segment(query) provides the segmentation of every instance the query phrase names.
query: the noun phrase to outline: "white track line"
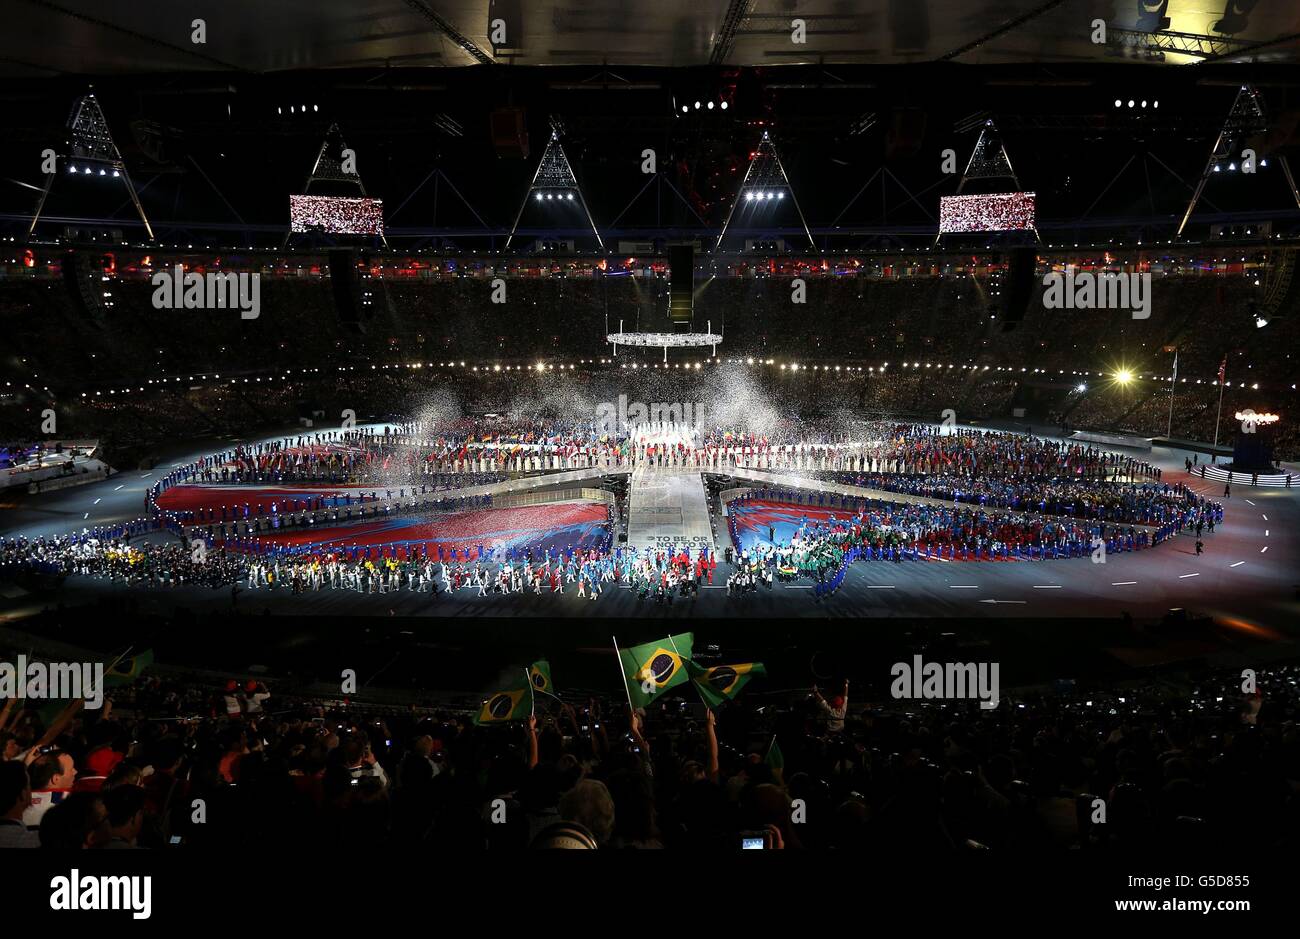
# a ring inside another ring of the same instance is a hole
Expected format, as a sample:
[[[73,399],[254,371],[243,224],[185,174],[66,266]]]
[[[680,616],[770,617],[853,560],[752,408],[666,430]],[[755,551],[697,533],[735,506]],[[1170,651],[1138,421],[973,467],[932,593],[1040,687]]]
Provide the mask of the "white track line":
[[[1267,545],[1260,549],[1260,553],[1266,553],[1268,549]]]
[[[979,589],[979,585],[949,585],[949,589]]]
[[[1267,514],[1262,514],[1262,517],[1264,521],[1269,521]]]
[[[1246,501],[1248,505],[1251,505],[1252,507],[1256,506],[1254,502],[1248,499],[1244,501]]]
[[[123,488],[125,484],[121,484],[116,487],[115,487],[114,491],[117,491]]]
[[[1128,582],[1112,582],[1112,586],[1136,585],[1139,582],[1133,581]]]
[[[1184,579],[1197,576],[1200,576],[1199,572],[1193,572],[1195,573],[1190,573],[1179,575],[1179,579]]]
[[[1062,589],[1062,585],[1033,585],[1033,589]]]
[[[1230,566],[1230,568],[1235,568],[1242,565],[1246,563],[1244,560],[1233,563]]]
[[[867,585],[868,589],[896,589],[895,585]]]

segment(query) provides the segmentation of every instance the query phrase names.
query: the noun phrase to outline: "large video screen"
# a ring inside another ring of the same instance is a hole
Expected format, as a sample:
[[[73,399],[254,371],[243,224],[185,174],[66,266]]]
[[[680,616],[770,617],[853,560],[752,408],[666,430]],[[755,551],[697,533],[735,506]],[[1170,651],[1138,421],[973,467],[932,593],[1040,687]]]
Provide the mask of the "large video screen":
[[[973,195],[941,196],[939,232],[946,233],[1006,231],[1030,229],[1035,228],[1036,197],[1034,192],[1017,192]]]
[[[351,234],[378,235],[383,233],[383,203],[380,199],[303,195],[290,195],[291,232],[319,231],[336,234]]]

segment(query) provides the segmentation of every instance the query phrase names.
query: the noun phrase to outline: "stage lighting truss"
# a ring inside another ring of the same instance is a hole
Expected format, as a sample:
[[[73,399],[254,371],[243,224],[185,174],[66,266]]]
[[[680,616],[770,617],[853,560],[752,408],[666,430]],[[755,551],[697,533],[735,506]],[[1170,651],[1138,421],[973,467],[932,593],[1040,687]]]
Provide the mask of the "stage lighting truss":
[[[716,355],[716,347],[723,339],[722,335],[711,333],[711,321],[705,333],[691,333],[625,332],[621,330],[607,335],[607,341],[613,345],[616,357],[618,345],[647,348],[663,348],[665,364],[669,348],[698,348],[708,346],[712,349],[711,355]]]
[[[154,239],[153,231],[95,95],[90,93],[75,100],[67,126],[69,131],[68,154],[59,158],[64,175],[110,179],[120,179],[125,185],[129,196],[146,231],[149,240]],[[44,206],[55,180],[60,175],[57,169],[48,175],[28,230],[29,237],[39,222]]]
[[[1242,152],[1248,141],[1265,133],[1269,127],[1262,96],[1252,85],[1241,85],[1216,140],[1210,151],[1203,171],[1174,237],[1181,236],[1198,204],[1207,182],[1213,174],[1235,173],[1242,169]],[[1295,202],[1300,208],[1300,193],[1285,155],[1278,155],[1277,160]],[[1256,169],[1269,167],[1268,158],[1257,154]]]
[[[603,250],[603,241],[595,225],[570,164],[560,142],[560,128],[553,123],[552,132],[529,187],[517,213],[504,247],[509,248],[516,233],[525,208],[531,203],[545,205],[560,202],[581,207],[599,247]]]
[[[303,187],[302,195],[311,195],[312,184],[324,182],[332,185],[343,184],[355,186],[359,194],[359,198],[368,199],[368,193],[359,172],[347,172],[344,167],[344,155],[348,148],[337,123],[332,123],[326,132]],[[292,223],[281,247],[286,249],[294,234]],[[384,248],[388,246],[385,233],[381,229],[377,235]]]
[[[985,179],[1008,178],[1014,180],[1017,191],[1021,188],[1017,177],[1012,167],[1004,145],[991,117],[985,121],[966,168],[959,182],[958,193],[962,191],[967,180],[974,179]]]
[[[980,133],[968,162],[958,182],[956,194],[961,195],[968,180],[977,179],[1011,179],[1016,193],[1022,192],[1022,186],[1012,166],[1000,134],[991,117],[982,121]],[[1042,241],[1035,224],[1028,229],[1033,232],[1036,241]],[[934,244],[939,246],[945,233],[941,230],[936,236]],[[970,130],[976,124],[968,124]]]
[[[765,131],[751,159],[741,186],[724,222],[722,229],[714,246],[714,251],[719,249],[728,231],[737,208],[741,206],[754,211],[785,203],[787,199],[794,207],[807,236],[810,247],[816,250],[816,244],[812,236],[775,147],[768,133]]]

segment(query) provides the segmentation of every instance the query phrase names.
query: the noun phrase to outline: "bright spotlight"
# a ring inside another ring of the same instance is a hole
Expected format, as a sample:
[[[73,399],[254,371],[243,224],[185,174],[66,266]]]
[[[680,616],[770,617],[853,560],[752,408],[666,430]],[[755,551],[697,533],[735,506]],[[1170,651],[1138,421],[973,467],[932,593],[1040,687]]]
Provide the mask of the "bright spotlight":
[[[701,102],[697,101],[694,104],[694,108],[698,110],[701,106]]]
[[[715,105],[714,102],[711,101],[707,103],[707,108],[711,110],[714,109]]]
[[[777,198],[779,199],[783,199],[784,195],[783,191],[777,193]]]
[[[729,106],[727,101],[722,101],[720,104],[720,108],[725,111]]]
[[[1116,373],[1116,381],[1122,385],[1127,385],[1133,380],[1133,376],[1130,370],[1124,369]]]
[[[753,192],[745,192],[745,201],[752,201],[753,197]]]
[[[74,174],[77,172],[76,169],[75,165],[69,165],[68,172]]]
[[[1081,383],[1076,386],[1076,391],[1081,393],[1086,391],[1087,387],[1085,383]]]
[[[1228,166],[1229,171],[1235,171],[1236,169],[1235,162],[1230,162]]]
[[[568,193],[566,197],[567,199],[571,201],[574,197],[572,193]]]
[[[1133,108],[1135,105],[1135,101],[1131,99],[1126,103],[1129,108]]]
[[[1147,106],[1147,102],[1146,100],[1142,100],[1140,104],[1141,108],[1146,108]]]
[[[682,108],[682,112],[685,113],[689,113],[689,106],[683,104]]]

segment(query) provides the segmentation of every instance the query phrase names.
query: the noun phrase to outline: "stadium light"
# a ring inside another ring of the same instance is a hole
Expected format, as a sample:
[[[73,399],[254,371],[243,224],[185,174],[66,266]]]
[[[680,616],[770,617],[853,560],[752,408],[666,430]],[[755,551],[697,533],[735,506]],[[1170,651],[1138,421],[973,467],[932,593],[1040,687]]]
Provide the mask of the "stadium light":
[[[1124,385],[1131,383],[1133,379],[1133,375],[1130,370],[1122,369],[1116,373],[1116,380],[1119,384]]]

